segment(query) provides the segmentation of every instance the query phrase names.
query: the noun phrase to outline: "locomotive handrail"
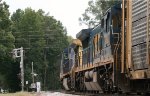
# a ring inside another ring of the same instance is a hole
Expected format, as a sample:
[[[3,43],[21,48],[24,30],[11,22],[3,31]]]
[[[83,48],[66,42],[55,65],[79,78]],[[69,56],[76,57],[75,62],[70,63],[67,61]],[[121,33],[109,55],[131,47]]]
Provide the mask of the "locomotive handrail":
[[[120,40],[119,39],[119,33],[114,33],[113,30],[113,25],[111,25],[111,30],[113,35],[117,35],[118,39],[116,44],[117,44],[115,47],[114,53],[118,51],[117,50],[119,46],[120,45],[118,45]]]
[[[114,53],[117,52],[117,48],[118,50],[120,40],[119,40],[119,33],[114,34],[117,35],[118,35],[117,38],[118,36],[117,44],[116,42],[117,45],[115,47]]]
[[[66,64],[70,61],[68,60],[67,59],[66,63],[63,64]]]

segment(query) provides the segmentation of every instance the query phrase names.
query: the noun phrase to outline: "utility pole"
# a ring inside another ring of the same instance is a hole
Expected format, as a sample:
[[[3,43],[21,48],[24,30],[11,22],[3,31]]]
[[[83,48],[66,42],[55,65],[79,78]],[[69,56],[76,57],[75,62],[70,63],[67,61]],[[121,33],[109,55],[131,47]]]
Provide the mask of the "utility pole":
[[[33,61],[32,64],[32,74],[31,72],[32,76],[32,82],[34,85],[34,72],[33,65]]]
[[[23,47],[15,49],[13,49],[13,50],[12,54],[13,52],[13,58],[21,58],[20,64],[21,74],[21,83],[22,91],[24,91],[24,70],[23,57]]]
[[[33,61],[32,63],[32,73],[31,71],[32,79],[32,84],[31,85],[34,92],[37,87],[36,86],[35,78],[33,78],[39,74],[34,73]]]
[[[20,63],[21,73],[21,81],[22,87],[22,91],[24,91],[24,70],[23,57],[23,47],[21,47],[20,51],[21,59]]]

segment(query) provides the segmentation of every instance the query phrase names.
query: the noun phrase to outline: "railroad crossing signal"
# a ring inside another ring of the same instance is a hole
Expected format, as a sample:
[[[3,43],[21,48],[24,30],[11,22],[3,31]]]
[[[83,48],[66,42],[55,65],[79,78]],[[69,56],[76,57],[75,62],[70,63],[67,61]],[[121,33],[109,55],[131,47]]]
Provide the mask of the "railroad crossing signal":
[[[21,57],[21,48],[17,48],[19,49],[13,49],[12,54],[13,52],[13,57],[16,58]]]
[[[21,58],[20,64],[21,74],[21,81],[22,91],[24,91],[24,72],[23,59],[23,47],[15,49],[14,48],[12,52],[13,54],[13,58]]]

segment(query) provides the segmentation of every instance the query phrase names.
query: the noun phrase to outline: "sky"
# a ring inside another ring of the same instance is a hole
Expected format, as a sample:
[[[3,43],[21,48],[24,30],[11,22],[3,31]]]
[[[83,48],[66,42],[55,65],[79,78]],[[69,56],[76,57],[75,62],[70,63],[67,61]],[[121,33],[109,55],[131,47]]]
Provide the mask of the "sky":
[[[35,10],[41,9],[45,11],[46,13],[50,12],[49,13],[50,16],[54,16],[54,18],[62,22],[63,26],[67,28],[67,31],[68,35],[73,36],[71,37],[76,38],[76,34],[82,29],[87,28],[87,26],[83,25],[81,26],[78,21],[79,17],[81,17],[85,10],[88,6],[88,1],[90,0],[1,0],[4,1],[9,5],[9,9],[11,13],[11,14],[17,10],[19,8],[24,10],[25,8],[30,7]]]

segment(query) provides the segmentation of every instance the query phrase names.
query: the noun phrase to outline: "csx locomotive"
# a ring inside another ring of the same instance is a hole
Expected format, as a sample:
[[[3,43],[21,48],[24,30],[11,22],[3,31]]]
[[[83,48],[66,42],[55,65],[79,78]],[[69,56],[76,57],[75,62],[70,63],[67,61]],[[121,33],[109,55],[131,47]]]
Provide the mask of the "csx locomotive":
[[[132,91],[137,92],[146,92],[150,91],[150,60],[149,62],[150,54],[150,42],[149,44],[150,39],[149,34],[150,36],[150,24],[149,26],[150,20],[150,0],[122,0],[121,4],[117,4],[107,10],[103,17],[101,19],[100,24],[93,28],[85,29],[81,30],[76,36],[77,39],[74,39],[70,45],[63,51],[61,64],[60,77],[62,84],[66,90],[84,91],[101,92],[128,92]]]

